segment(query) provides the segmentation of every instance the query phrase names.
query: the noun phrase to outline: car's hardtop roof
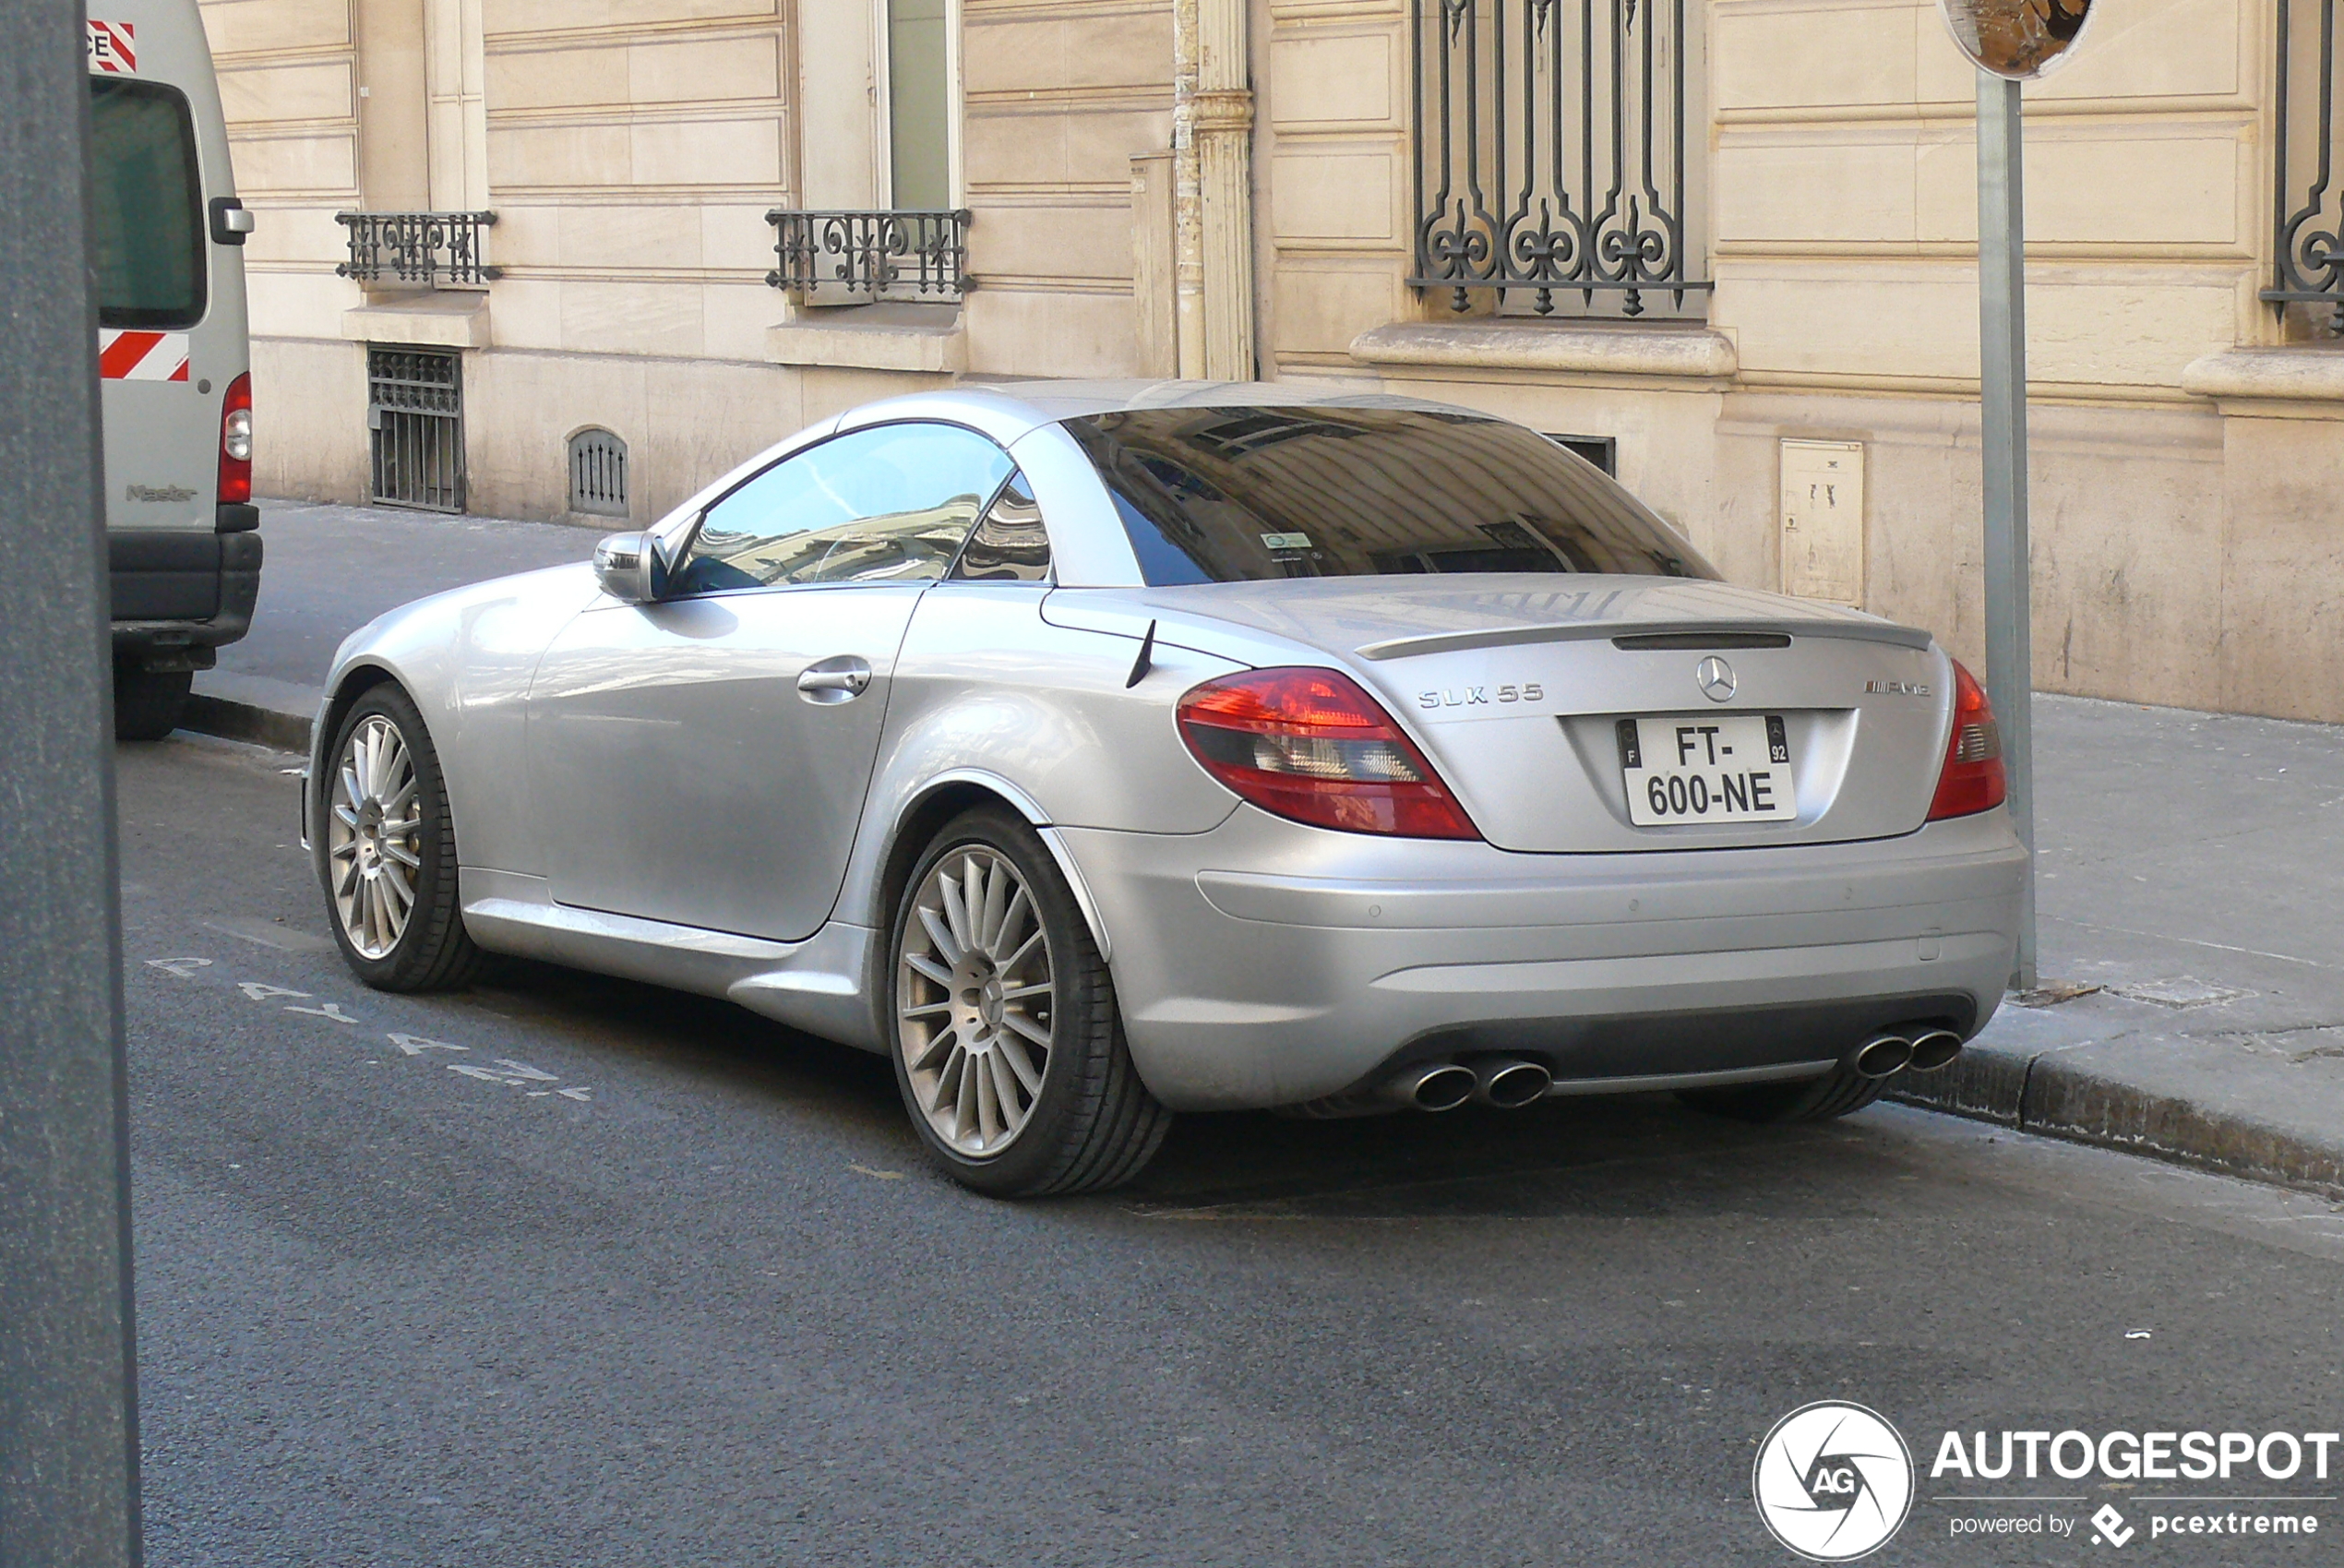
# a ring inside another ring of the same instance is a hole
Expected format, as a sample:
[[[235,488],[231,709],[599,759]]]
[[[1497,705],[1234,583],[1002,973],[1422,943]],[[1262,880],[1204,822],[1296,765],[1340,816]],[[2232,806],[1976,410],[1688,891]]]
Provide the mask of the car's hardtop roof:
[[[1214,408],[1298,408],[1406,410],[1488,419],[1495,416],[1451,404],[1386,393],[1298,383],[1101,379],[965,383],[952,389],[899,396],[856,409],[840,421],[841,429],[907,418],[956,419],[992,427],[990,432],[1004,440],[1039,425],[1099,414],[1143,409]]]

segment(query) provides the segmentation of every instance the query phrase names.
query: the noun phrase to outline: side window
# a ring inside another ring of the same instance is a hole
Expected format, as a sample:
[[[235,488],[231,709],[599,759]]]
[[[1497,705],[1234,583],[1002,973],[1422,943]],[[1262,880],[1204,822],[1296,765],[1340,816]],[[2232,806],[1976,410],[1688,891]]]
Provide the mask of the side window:
[[[1005,453],[987,439],[964,429],[935,424],[907,423],[873,427],[832,438],[776,463],[712,506],[677,571],[677,591],[686,594],[775,585],[933,581],[944,575],[985,503],[1012,467]]]
[[[1050,581],[1049,540],[1023,474],[1013,472],[974,531],[951,575],[957,580],[1043,582]]]

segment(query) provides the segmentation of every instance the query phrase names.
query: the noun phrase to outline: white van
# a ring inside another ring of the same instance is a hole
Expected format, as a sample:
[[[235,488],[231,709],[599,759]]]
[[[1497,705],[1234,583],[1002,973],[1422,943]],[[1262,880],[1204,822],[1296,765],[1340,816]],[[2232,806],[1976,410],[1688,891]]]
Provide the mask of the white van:
[[[257,597],[262,553],[251,488],[251,389],[242,245],[253,221],[234,195],[222,111],[197,0],[90,0],[86,22],[92,121],[92,209],[117,736],[158,739],[176,724],[195,669],[211,667],[217,648],[245,634]]]

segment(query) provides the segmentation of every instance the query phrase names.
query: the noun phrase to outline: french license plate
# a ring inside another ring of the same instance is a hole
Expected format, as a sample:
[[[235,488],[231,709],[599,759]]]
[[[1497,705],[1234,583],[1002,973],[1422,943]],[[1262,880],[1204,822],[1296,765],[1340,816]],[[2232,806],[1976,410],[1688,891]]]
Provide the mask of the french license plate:
[[[1781,715],[1715,715],[1620,719],[1616,729],[1632,823],[1638,826],[1791,820],[1797,815],[1795,784],[1785,725]]]

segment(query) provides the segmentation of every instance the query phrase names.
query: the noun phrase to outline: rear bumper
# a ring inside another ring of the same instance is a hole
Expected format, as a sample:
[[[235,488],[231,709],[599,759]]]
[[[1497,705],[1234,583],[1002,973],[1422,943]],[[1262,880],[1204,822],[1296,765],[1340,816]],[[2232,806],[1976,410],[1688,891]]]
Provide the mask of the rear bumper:
[[[1204,835],[1148,835],[1060,828],[1111,935],[1114,975],[1136,1064],[1154,1092],[1176,1109],[1239,1108],[1297,1103],[1355,1091],[1415,1059],[1501,1050],[1545,1061],[1563,1092],[1653,1087],[1668,1080],[1821,1071],[1877,1027],[1929,1019],[1970,1035],[1991,1017],[2011,972],[2025,856],[2003,810],[1942,823],[1892,840],[1762,849],[1585,856],[1507,854],[1484,844],[1379,840],[1298,827],[1247,808]]]
[[[114,652],[117,662],[150,668],[209,667],[211,649],[240,640],[248,630],[257,594],[263,555],[262,536],[245,527],[231,533],[201,533],[190,530],[111,530],[108,533]]]

